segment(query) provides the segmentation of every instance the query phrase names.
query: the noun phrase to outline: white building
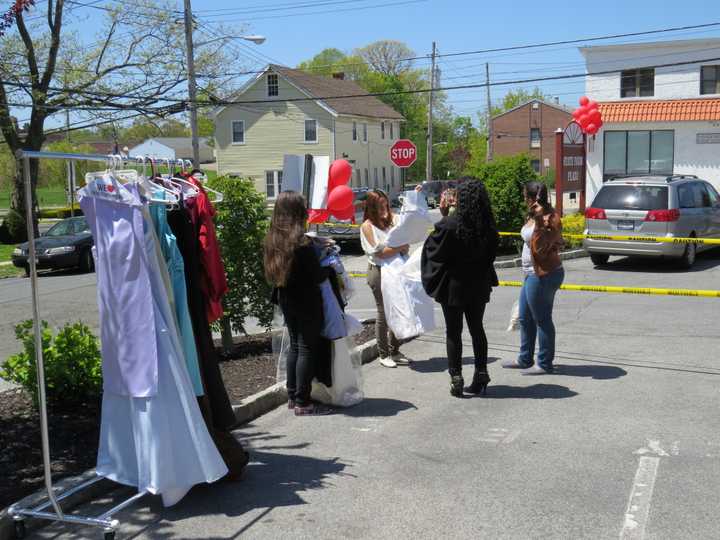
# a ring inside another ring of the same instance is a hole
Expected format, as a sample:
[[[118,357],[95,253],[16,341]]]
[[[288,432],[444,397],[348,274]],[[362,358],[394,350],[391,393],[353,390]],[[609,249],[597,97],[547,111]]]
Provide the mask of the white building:
[[[604,125],[596,135],[589,137],[587,160],[587,200],[589,206],[603,182],[615,176],[653,174],[692,174],[709,181],[720,190],[720,39],[698,39],[692,40],[586,47],[580,49],[586,61],[586,95],[599,103]]]
[[[132,156],[147,156],[160,159],[180,159],[193,160],[192,138],[188,137],[156,137],[147,140],[140,144],[130,149],[129,154]],[[204,137],[199,137],[200,163],[214,162],[214,154],[213,149],[208,143],[208,138]]]

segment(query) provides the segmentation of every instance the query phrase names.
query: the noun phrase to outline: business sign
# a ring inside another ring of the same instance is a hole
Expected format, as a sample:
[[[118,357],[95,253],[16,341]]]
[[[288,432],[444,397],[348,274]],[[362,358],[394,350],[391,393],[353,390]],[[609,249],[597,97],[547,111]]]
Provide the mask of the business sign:
[[[585,144],[585,137],[580,126],[575,122],[571,122],[565,129],[563,133],[562,152],[562,187],[564,191],[580,191],[584,186],[584,170],[586,157]]]
[[[413,142],[407,139],[400,139],[394,143],[390,149],[390,159],[397,167],[404,168],[410,167],[417,160],[417,148]]]
[[[696,136],[696,144],[720,144],[720,133],[697,133]]]

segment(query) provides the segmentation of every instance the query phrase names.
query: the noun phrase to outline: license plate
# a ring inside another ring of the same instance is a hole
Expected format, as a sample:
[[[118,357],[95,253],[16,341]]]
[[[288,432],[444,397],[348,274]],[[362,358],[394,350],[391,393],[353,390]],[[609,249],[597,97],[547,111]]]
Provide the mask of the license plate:
[[[631,220],[619,220],[617,224],[618,231],[619,230],[634,230],[635,226],[635,222]]]

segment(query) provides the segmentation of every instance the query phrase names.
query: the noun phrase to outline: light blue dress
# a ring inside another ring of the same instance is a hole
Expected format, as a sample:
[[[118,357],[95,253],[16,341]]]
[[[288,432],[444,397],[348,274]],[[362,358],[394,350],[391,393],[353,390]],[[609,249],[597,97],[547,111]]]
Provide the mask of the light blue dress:
[[[97,251],[96,265],[99,300],[113,302],[100,307],[100,322],[104,338],[103,349],[117,350],[117,341],[127,341],[135,344],[140,357],[134,360],[156,366],[153,395],[136,398],[126,392],[117,393],[110,390],[108,378],[116,375],[103,367],[103,375],[106,382],[102,405],[100,437],[96,473],[119,483],[136,487],[139,491],[160,495],[165,506],[175,505],[196,484],[214,482],[227,474],[227,469],[204,423],[188,372],[163,276],[165,264],[158,255],[160,248],[150,216],[134,185],[115,184],[103,185],[96,191],[86,190],[80,202],[93,234]],[[115,287],[114,296],[103,294],[102,288],[110,283]],[[146,303],[130,304],[121,301],[128,298],[148,299]],[[135,324],[136,320],[149,321],[150,333]],[[110,200],[118,192],[122,193],[122,199]],[[112,196],[107,196],[108,189],[112,189]],[[121,362],[120,369],[128,366]]]
[[[177,245],[177,240],[169,226],[167,219],[167,210],[165,205],[159,204],[150,204],[150,212],[163,256],[169,273],[172,289],[173,306],[179,331],[179,335],[183,348],[188,371],[196,396],[204,396],[204,391],[200,373],[198,357],[192,324],[188,306],[186,283],[184,268],[184,261]],[[154,197],[163,197],[162,192],[157,192]]]

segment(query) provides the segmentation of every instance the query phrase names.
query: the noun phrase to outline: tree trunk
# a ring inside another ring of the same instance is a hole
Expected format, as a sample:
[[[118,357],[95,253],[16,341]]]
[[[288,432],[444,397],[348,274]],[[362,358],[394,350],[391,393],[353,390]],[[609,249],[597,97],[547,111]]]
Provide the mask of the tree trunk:
[[[16,173],[14,179],[14,188],[11,203],[11,208],[19,214],[27,224],[26,207],[26,197],[24,175],[23,169],[24,165],[23,159],[16,161]],[[33,225],[34,235],[35,239],[39,236],[38,217],[38,210],[39,210],[36,191],[37,181],[39,170],[39,161],[36,159],[30,159],[30,166],[31,190],[33,212],[31,217]]]

